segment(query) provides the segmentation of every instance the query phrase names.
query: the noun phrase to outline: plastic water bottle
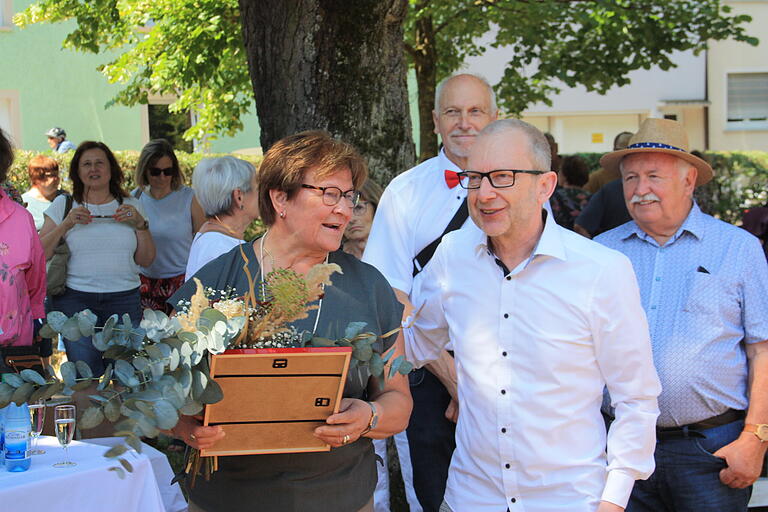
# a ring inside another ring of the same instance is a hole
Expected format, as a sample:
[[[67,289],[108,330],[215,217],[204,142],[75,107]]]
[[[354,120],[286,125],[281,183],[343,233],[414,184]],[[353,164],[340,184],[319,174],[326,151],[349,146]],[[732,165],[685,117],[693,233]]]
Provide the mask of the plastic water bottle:
[[[4,465],[5,461],[4,444],[4,431],[5,415],[7,407],[3,407],[5,408],[0,408],[0,464]]]
[[[20,406],[10,403],[6,411],[5,420],[5,437],[4,442],[6,470],[12,472],[22,472],[30,469],[31,459],[29,446],[31,426],[28,405],[25,403]]]

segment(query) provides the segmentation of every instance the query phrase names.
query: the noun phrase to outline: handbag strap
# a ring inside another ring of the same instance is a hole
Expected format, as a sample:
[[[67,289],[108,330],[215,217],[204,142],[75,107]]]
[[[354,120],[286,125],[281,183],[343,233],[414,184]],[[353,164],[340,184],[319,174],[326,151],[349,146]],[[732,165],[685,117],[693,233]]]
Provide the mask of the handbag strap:
[[[413,260],[413,275],[414,277],[421,272],[433,256],[437,248],[445,235],[460,228],[464,223],[468,217],[468,211],[467,198],[465,197],[459,208],[450,221],[441,235],[436,239],[420,251]]]
[[[62,219],[63,220],[67,216],[71,209],[73,204],[73,199],[72,195],[66,194],[65,201],[65,206],[64,213]]]

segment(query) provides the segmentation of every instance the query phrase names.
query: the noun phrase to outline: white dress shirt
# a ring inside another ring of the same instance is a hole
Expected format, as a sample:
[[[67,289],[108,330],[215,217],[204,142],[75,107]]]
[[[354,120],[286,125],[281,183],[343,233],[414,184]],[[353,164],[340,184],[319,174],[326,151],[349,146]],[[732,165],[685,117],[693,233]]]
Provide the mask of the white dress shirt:
[[[452,460],[445,499],[454,512],[560,512],[594,512],[602,499],[625,507],[635,480],[647,478],[654,469],[655,426],[660,385],[653,365],[648,328],[632,266],[625,256],[562,228],[548,216],[543,233],[531,257],[506,276],[488,248],[486,235],[473,224],[446,236],[424,274],[420,298],[426,304],[412,328],[406,330],[407,357],[421,366],[437,357],[448,339],[453,340],[457,365],[460,412],[456,435],[457,447]],[[607,438],[600,409],[605,385],[610,392],[617,415]]]

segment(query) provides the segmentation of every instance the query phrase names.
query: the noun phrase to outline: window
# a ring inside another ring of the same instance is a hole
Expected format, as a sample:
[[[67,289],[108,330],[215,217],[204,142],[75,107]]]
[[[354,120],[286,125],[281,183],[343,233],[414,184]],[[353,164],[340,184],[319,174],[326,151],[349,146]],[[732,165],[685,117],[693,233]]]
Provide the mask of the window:
[[[729,128],[744,129],[754,128],[761,129],[768,129],[768,73],[730,73],[727,78],[727,120]]]
[[[0,128],[11,136],[16,146],[21,147],[22,141],[21,142],[20,118],[18,105],[19,99],[18,92],[14,90],[4,90],[0,89]]]
[[[9,31],[12,27],[12,0],[0,0],[0,31]]]

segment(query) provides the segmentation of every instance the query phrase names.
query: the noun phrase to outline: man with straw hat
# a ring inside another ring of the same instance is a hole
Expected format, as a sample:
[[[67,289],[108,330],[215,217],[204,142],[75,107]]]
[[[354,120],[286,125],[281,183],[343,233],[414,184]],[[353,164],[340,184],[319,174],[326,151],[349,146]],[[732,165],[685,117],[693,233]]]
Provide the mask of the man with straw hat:
[[[746,511],[753,482],[758,478],[768,446],[768,302],[768,269],[758,240],[749,233],[702,213],[693,199],[694,188],[711,180],[714,173],[708,163],[689,153],[687,137],[681,124],[665,119],[646,119],[627,148],[604,155],[600,163],[604,168],[621,170],[624,197],[633,220],[599,236],[595,240],[628,255],[637,274],[644,309],[648,317],[655,363],[663,387],[659,400],[655,473],[646,481],[637,481],[626,511],[727,512]]]

